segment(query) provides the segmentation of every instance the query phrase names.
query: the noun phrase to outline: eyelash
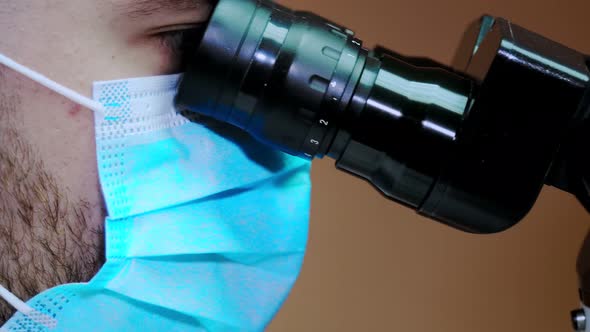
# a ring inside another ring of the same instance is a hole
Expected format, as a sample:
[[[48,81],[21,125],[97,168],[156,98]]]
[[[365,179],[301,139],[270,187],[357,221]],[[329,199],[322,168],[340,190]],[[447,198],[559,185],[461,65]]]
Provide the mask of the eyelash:
[[[181,52],[183,45],[183,40],[187,30],[171,30],[173,31],[160,32],[157,36],[161,45],[166,48],[174,52]]]
[[[159,40],[160,44],[167,49],[176,53],[181,54],[188,50],[192,49],[196,46],[195,41],[198,41],[202,35],[204,31],[205,25],[200,25],[198,26],[192,26],[189,28],[164,31],[157,34],[156,36]]]

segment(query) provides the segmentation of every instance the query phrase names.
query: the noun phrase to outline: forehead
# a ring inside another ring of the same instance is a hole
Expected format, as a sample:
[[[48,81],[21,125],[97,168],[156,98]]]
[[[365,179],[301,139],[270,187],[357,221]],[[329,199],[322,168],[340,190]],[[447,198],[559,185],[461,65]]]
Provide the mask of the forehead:
[[[67,9],[67,12],[78,12],[91,9],[109,9],[113,11],[113,14],[124,14],[131,18],[138,18],[153,15],[162,12],[177,12],[198,10],[208,6],[214,1],[211,0],[0,0],[0,16],[10,14],[42,10],[49,11],[57,9]]]
[[[117,9],[127,14],[129,17],[134,18],[152,15],[155,13],[163,11],[182,11],[198,9],[208,2],[204,0],[115,0],[110,3]]]

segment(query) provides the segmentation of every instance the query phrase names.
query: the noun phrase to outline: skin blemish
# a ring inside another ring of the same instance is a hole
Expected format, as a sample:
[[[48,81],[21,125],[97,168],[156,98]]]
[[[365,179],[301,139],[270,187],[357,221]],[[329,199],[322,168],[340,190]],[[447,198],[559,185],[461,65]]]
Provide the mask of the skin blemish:
[[[68,115],[71,117],[76,117],[82,110],[82,106],[78,105],[79,104],[75,104],[71,106],[70,106],[68,111]]]

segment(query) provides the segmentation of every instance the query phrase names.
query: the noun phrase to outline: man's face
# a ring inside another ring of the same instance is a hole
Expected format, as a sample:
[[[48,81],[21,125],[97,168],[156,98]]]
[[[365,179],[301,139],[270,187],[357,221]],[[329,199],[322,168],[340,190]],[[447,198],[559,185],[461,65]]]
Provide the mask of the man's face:
[[[105,215],[98,179],[95,155],[93,113],[40,86],[0,65],[0,283],[25,300],[48,288],[65,283],[87,281],[97,272],[104,260],[102,225]],[[92,81],[167,74],[180,71],[179,31],[198,26],[207,20],[212,4],[206,0],[0,0],[0,52],[66,86],[90,97]],[[0,326],[13,313],[6,304],[0,303]]]

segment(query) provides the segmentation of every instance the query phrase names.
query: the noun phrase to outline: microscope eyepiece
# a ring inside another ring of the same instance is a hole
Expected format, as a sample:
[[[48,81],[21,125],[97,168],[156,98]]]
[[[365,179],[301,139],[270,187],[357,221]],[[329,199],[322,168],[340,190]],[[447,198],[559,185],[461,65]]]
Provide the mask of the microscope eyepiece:
[[[191,60],[176,101],[180,106],[234,125],[247,131],[259,139],[291,154],[311,159],[326,154],[337,131],[337,118],[342,116],[350,102],[367,61],[367,51],[362,49],[360,41],[353,38],[352,32],[309,13],[295,12],[270,2],[246,0],[221,0],[217,6],[199,47]]]
[[[537,196],[546,174],[551,160],[531,165],[526,154],[514,160],[502,159],[515,157],[514,149],[526,147],[533,143],[520,128],[507,128],[499,119],[483,124],[479,121],[493,111],[486,107],[490,89],[496,89],[497,81],[460,73],[434,61],[416,58],[407,58],[383,48],[368,51],[350,30],[311,13],[294,11],[267,0],[220,0],[198,47],[186,56],[188,64],[176,98],[177,106],[239,127],[261,141],[290,154],[310,159],[327,156],[335,159],[338,168],[366,179],[388,197],[452,226],[471,232],[488,233],[503,230],[515,224],[529,210]],[[505,157],[493,151],[486,155],[483,149],[494,139],[507,151]],[[482,48],[483,67],[491,65],[499,52]],[[509,190],[507,183],[512,183],[518,188],[513,192],[522,196],[514,201],[510,192],[503,198],[501,190]],[[531,167],[526,172],[513,172],[507,167],[522,160],[521,167]],[[544,157],[555,152],[552,145],[546,149],[533,150]],[[520,132],[512,142],[501,140],[513,132]],[[477,135],[479,129],[487,138],[487,142]],[[498,204],[507,206],[504,211],[498,211]],[[472,111],[479,115],[470,119]]]

